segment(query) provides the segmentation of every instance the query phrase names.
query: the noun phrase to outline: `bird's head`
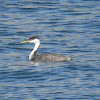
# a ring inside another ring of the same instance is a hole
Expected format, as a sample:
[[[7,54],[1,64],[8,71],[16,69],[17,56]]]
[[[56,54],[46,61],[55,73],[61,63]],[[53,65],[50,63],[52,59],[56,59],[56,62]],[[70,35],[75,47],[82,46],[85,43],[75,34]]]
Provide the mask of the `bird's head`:
[[[40,43],[40,41],[38,37],[37,36],[34,36],[30,37],[28,41],[23,41],[20,43],[28,43],[26,42],[32,43],[36,43],[34,44]]]

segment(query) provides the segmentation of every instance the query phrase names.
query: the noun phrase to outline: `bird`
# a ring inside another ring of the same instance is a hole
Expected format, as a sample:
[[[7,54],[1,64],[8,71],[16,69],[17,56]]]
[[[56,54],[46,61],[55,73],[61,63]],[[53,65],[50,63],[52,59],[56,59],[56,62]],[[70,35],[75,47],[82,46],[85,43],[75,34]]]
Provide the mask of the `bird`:
[[[36,44],[35,45],[32,51],[29,56],[29,60],[31,61],[38,62],[40,61],[41,62],[53,61],[52,62],[54,61],[55,62],[59,61],[58,62],[64,61],[68,61],[72,60],[72,58],[68,56],[63,55],[54,53],[49,53],[39,54],[37,53],[40,46],[40,40],[38,36],[34,36],[30,37],[28,41],[23,41],[19,43],[29,43],[27,42],[32,43]]]

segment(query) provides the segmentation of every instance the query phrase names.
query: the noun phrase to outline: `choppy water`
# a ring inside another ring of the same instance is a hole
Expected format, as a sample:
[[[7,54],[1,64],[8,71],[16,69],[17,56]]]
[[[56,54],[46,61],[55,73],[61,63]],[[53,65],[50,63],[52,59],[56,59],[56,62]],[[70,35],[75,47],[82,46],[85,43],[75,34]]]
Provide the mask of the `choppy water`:
[[[100,100],[100,0],[76,0],[75,1],[71,0],[0,0],[0,100]],[[28,60],[28,56],[32,49],[34,45],[30,44],[20,44],[21,41],[25,40],[34,35],[38,35],[41,40],[41,45],[39,53],[45,53],[49,52],[58,53],[71,56],[74,60],[67,62],[60,62],[38,63],[34,64]]]

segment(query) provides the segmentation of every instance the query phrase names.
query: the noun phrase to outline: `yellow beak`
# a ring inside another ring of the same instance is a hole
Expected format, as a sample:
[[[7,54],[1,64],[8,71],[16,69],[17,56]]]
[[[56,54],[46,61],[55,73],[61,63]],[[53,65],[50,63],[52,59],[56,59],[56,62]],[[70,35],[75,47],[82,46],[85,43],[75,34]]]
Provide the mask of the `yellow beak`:
[[[23,41],[19,43],[25,43],[29,42],[29,40],[27,41]]]

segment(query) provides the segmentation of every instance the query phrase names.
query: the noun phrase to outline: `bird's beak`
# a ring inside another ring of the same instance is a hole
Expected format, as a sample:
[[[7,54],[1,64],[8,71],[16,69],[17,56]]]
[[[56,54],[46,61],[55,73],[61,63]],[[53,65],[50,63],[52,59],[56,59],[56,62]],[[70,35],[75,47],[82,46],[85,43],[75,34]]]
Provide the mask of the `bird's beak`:
[[[23,41],[19,43],[25,43],[29,42],[29,40],[27,41]]]

